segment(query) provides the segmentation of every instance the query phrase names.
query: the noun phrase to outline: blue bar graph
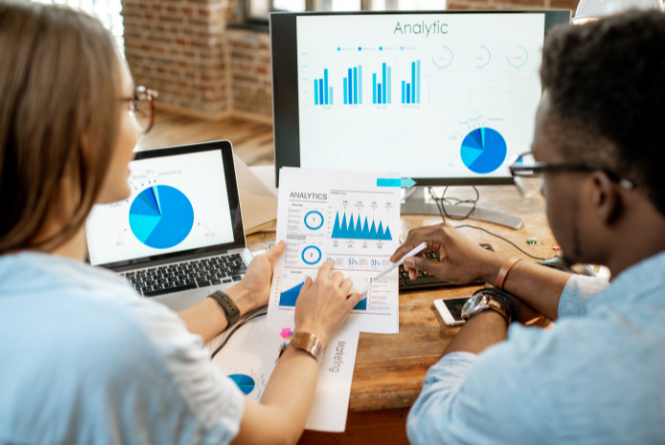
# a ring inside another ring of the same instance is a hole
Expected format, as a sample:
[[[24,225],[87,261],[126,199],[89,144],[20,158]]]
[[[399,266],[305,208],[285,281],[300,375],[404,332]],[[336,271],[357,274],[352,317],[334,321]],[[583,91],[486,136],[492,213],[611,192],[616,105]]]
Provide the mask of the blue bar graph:
[[[332,105],[333,105],[333,87],[329,87],[329,104]]]
[[[318,88],[318,81],[316,78],[314,81],[314,91],[315,101],[315,105],[319,105]]]
[[[343,79],[344,98],[344,104],[346,104],[348,103],[348,99],[347,92],[348,87],[347,82],[348,84],[348,79],[346,78]]]
[[[376,73],[373,73],[373,82],[372,86],[373,96],[373,104],[376,104],[377,102],[377,90]]]
[[[362,66],[358,65],[347,69],[347,77],[343,77],[345,87],[344,96],[344,104],[348,104],[353,105],[362,104]]]
[[[371,221],[371,227],[366,216],[363,223],[359,215],[355,219],[352,213],[348,221],[345,212],[340,223],[339,212],[337,212],[331,238],[336,239],[352,239],[375,240],[384,240],[388,241],[392,240],[391,232],[388,226],[384,228],[381,221],[377,227],[374,220]]]
[[[325,100],[325,104],[327,104],[329,103],[329,99],[328,80],[328,70],[326,69],[324,69],[324,84]]]
[[[378,75],[381,79],[381,83],[377,83],[377,77],[377,73],[373,73],[373,104],[391,104],[391,68],[386,63],[382,63],[380,72]],[[378,94],[380,90],[381,94]]]
[[[323,78],[317,79],[314,80],[314,99],[315,105],[327,105],[332,104],[332,100],[333,88],[328,86],[329,80],[328,69],[324,69]]]
[[[421,76],[421,61],[418,60],[411,63],[411,83],[406,83],[406,81],[402,81],[402,104],[420,104]]]

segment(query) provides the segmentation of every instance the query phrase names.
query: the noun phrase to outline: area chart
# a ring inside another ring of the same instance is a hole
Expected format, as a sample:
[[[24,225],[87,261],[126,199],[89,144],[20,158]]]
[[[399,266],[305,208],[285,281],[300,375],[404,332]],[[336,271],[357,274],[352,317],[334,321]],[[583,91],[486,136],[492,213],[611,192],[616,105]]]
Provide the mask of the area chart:
[[[388,226],[384,228],[381,221],[377,227],[374,220],[371,221],[371,227],[366,216],[363,223],[359,215],[356,220],[352,213],[347,223],[346,213],[343,216],[340,223],[339,212],[337,212],[331,238],[336,239],[350,239],[377,240],[392,241],[391,233]]]
[[[505,140],[501,134],[492,128],[486,127],[475,129],[468,133],[462,142],[461,151],[461,158],[467,168],[476,173],[483,174],[492,172],[499,168],[506,159],[507,147]]]
[[[175,188],[164,185],[158,185],[143,190],[134,200],[129,211],[129,222],[131,230],[138,240],[147,246],[158,249],[165,249],[175,246],[183,241],[188,236],[192,229],[194,220],[194,212],[191,202],[182,192]]]

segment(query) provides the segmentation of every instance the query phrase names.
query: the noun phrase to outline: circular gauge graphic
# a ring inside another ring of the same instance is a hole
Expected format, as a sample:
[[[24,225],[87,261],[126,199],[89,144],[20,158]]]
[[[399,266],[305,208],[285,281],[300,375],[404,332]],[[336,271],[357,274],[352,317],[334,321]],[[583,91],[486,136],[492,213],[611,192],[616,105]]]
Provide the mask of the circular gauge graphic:
[[[520,68],[526,64],[528,60],[528,51],[522,46],[518,45],[510,49],[509,54],[507,57],[507,60],[510,65],[516,68]]]
[[[244,394],[247,395],[252,392],[255,387],[255,383],[253,379],[247,375],[241,374],[234,374],[229,376],[230,379],[233,380]]]
[[[318,211],[309,211],[304,218],[304,222],[307,228],[311,230],[316,230],[322,227],[324,222],[323,215]]]
[[[432,58],[432,61],[434,65],[440,68],[446,68],[452,63],[453,59],[453,53],[451,49],[445,46],[440,46],[433,49],[434,54]]]
[[[467,134],[462,143],[461,150],[461,158],[467,168],[476,173],[482,174],[491,173],[500,167],[506,159],[507,151],[507,146],[505,140],[501,134],[492,128],[486,127],[482,127],[474,130]]]
[[[164,185],[160,185],[147,188],[137,195],[131,205],[129,212],[129,222],[131,230],[138,240],[150,247],[158,249],[165,249],[175,246],[183,241],[188,236],[192,229],[194,221],[194,211],[191,203],[184,193],[173,187]]]
[[[302,259],[306,264],[311,265],[317,264],[321,260],[322,256],[322,252],[318,247],[314,246],[307,246],[302,252]]]
[[[490,50],[486,47],[481,45],[475,50],[474,55],[474,60],[476,68],[483,68],[489,64],[491,60],[491,54]]]

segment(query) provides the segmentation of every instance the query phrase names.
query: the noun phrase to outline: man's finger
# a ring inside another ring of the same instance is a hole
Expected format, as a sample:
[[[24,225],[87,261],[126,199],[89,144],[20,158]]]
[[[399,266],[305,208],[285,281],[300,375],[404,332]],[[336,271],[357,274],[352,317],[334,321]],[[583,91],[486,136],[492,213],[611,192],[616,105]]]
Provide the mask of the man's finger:
[[[319,269],[317,276],[317,279],[323,279],[327,280],[333,267],[333,262],[329,260],[326,260]]]
[[[441,263],[438,261],[434,261],[427,259],[419,257],[410,257],[405,260],[405,266],[409,269],[413,269],[435,275],[437,271],[441,268]]]
[[[394,263],[398,261],[406,254],[422,243],[428,241],[425,235],[418,235],[413,237],[409,237],[395,252],[391,257],[390,261]]]

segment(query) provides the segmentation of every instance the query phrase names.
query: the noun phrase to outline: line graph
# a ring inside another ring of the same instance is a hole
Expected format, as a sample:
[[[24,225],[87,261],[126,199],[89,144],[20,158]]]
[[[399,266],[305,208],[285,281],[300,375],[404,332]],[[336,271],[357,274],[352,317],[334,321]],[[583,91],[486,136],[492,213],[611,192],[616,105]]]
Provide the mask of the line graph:
[[[354,218],[353,212],[347,221],[346,213],[343,213],[341,221],[339,213],[337,211],[331,237],[332,239],[351,239],[376,240],[393,241],[389,226],[383,227],[383,222],[379,221],[378,228],[373,218],[370,225],[366,216],[362,222],[360,215]]]

